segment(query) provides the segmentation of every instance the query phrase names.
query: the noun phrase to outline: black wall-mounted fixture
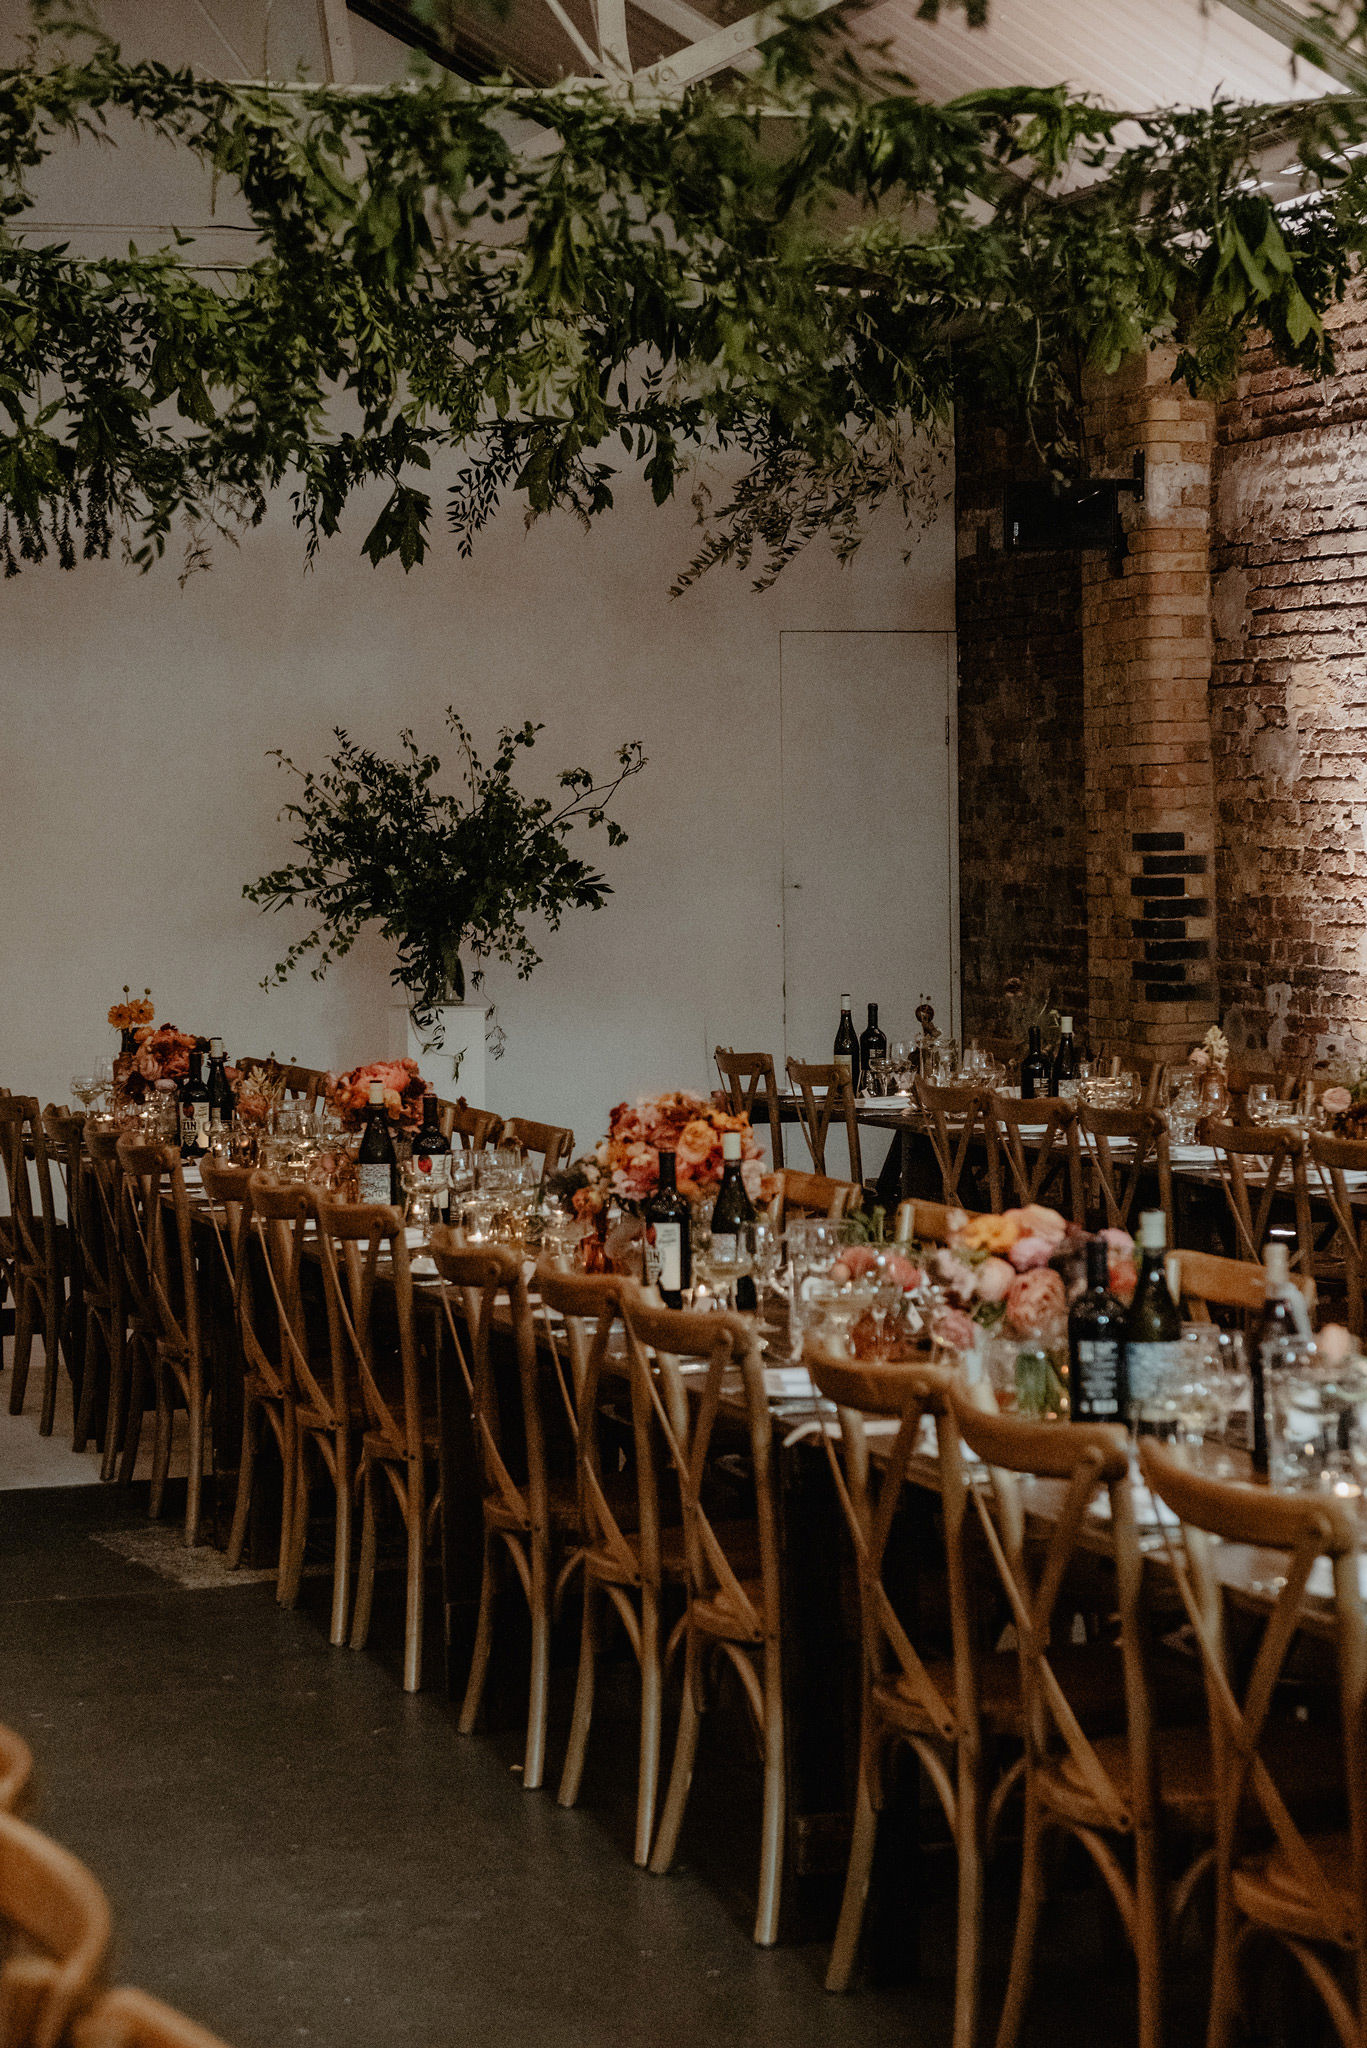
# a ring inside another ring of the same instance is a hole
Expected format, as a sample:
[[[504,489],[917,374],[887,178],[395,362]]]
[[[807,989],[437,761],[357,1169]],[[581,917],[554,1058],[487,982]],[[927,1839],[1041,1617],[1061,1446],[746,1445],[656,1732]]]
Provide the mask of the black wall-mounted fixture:
[[[1130,492],[1141,503],[1145,494],[1145,457],[1142,451],[1135,454],[1131,479],[1089,478],[1068,485],[1051,482],[1008,483],[1004,497],[1004,538],[1007,552],[1039,550],[1068,551],[1095,549],[1108,551],[1118,565],[1128,551],[1120,516],[1119,494]]]

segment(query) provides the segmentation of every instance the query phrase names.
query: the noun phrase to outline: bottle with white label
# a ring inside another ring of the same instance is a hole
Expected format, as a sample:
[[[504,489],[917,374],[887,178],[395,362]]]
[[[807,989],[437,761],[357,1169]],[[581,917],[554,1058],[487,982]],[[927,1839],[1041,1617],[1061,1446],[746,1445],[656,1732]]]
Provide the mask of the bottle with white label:
[[[645,1205],[645,1280],[656,1285],[666,1306],[682,1308],[684,1289],[691,1285],[691,1262],[690,1207],[686,1198],[677,1191],[676,1156],[672,1149],[660,1149],[658,1186]]]
[[[1261,1318],[1250,1334],[1249,1359],[1252,1393],[1249,1449],[1254,1473],[1265,1478],[1270,1470],[1267,1401],[1267,1374],[1278,1365],[1287,1346],[1311,1339],[1310,1319],[1303,1297],[1290,1278],[1289,1251],[1285,1243],[1269,1241],[1264,1250],[1265,1295]]]
[[[1181,1354],[1181,1315],[1169,1287],[1166,1269],[1166,1219],[1162,1210],[1143,1212],[1137,1240],[1142,1260],[1136,1287],[1124,1325],[1123,1350],[1123,1389],[1120,1399],[1121,1415],[1146,1400]]]
[[[451,1186],[451,1143],[440,1128],[438,1099],[434,1087],[428,1083],[424,1093],[424,1121],[413,1142],[413,1163],[428,1177],[427,1186],[434,1222],[448,1222]]]
[[[1109,1422],[1121,1420],[1122,1338],[1125,1310],[1109,1290],[1109,1248],[1104,1238],[1094,1237],[1086,1245],[1087,1286],[1073,1304],[1069,1314],[1069,1410],[1072,1421]]]
[[[841,1017],[833,1048],[833,1063],[844,1070],[853,1090],[855,1083],[859,1059],[859,1047],[852,1020],[852,997],[847,991],[840,996]]]
[[[207,1138],[210,1116],[210,1095],[202,1073],[203,1054],[197,1047],[188,1054],[188,1074],[180,1089],[180,1141],[183,1154],[189,1157],[202,1155],[207,1148]]]
[[[722,1136],[723,1174],[710,1224],[714,1260],[737,1269],[735,1305],[740,1310],[753,1312],[758,1305],[752,1272],[738,1270],[751,1264],[754,1247],[755,1208],[744,1186],[741,1169],[742,1142],[740,1132],[724,1132]]]
[[[380,1083],[371,1083],[364,1131],[357,1156],[358,1170],[358,1198],[361,1203],[392,1204],[396,1201],[397,1159],[384,1102],[384,1090]]]

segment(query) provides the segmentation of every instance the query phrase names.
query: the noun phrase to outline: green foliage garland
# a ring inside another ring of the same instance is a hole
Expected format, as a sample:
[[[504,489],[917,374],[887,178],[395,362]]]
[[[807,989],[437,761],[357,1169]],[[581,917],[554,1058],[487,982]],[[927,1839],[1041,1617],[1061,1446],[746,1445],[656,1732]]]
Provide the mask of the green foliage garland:
[[[505,498],[590,519],[609,509],[623,461],[641,467],[660,503],[711,453],[740,454],[742,478],[722,501],[699,497],[704,539],[683,581],[720,559],[753,565],[764,582],[818,531],[848,554],[879,501],[917,504],[926,440],[957,403],[1018,409],[1055,466],[1076,465],[1081,370],[1172,337],[1194,389],[1226,380],[1254,327],[1265,326],[1280,357],[1316,374],[1333,362],[1322,322],[1364,247],[1367,100],[1350,95],[1274,109],[1234,105],[1124,117],[1059,89],[990,91],[929,105],[905,81],[868,72],[811,28],[785,39],[762,76],[655,106],[599,90],[472,87],[448,74],[381,91],[232,85],[124,58],[106,41],[36,34],[23,64],[0,75],[0,550],[7,574],[53,550],[65,565],[120,545],[145,568],[181,533],[193,566],[216,531],[251,525],[284,486],[311,551],[338,529],[351,499],[377,484],[385,495],[363,543],[370,559],[421,563],[431,542],[433,467],[457,465],[444,507],[463,552]],[[243,262],[214,266],[194,241],[97,261],[24,231],[33,177],[55,149],[115,145],[129,123],[171,141],[240,195],[255,230]],[[1302,165],[1300,203],[1277,211],[1252,179],[1260,151],[1275,139]],[[508,137],[529,120],[553,134],[548,152],[520,154]]]

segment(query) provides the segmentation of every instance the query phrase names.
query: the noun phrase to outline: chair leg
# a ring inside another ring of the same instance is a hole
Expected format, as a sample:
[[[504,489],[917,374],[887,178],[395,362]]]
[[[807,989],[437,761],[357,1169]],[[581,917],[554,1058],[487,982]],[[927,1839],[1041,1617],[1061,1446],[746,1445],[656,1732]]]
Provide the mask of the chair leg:
[[[64,1302],[60,1281],[49,1281],[44,1293],[43,1320],[44,1368],[40,1409],[39,1434],[50,1437],[54,1430],[56,1397],[63,1344]]]
[[[154,1379],[156,1391],[156,1406],[154,1448],[148,1511],[150,1518],[160,1517],[165,1486],[168,1475],[172,1441],[173,1416],[169,1369],[158,1362],[154,1367]]]
[[[336,1508],[333,1580],[333,1597],[330,1641],[335,1647],[345,1646],[348,1640],[348,1625],[351,1607],[352,1523],[354,1483],[348,1438],[343,1430],[335,1438]]]
[[[1238,1947],[1236,1939],[1235,1910],[1229,1894],[1228,1873],[1217,1866],[1215,1927],[1212,1962],[1210,2005],[1207,2034],[1207,2048],[1230,2048],[1238,2006]]]
[[[148,1370],[146,1347],[139,1342],[135,1347],[130,1371],[125,1423],[122,1435],[121,1455],[118,1478],[120,1484],[126,1486],[132,1483],[141,1441]]]
[[[377,1510],[373,1483],[374,1467],[367,1459],[362,1465],[360,1476],[362,1511],[360,1547],[351,1635],[351,1647],[356,1650],[364,1648],[368,1637],[371,1619],[377,1548]]]
[[[955,2015],[952,2048],[973,2048],[977,2038],[983,1910],[984,1856],[982,1802],[982,1765],[980,1755],[968,1755],[960,1744],[956,1825],[958,1872]]]
[[[235,1570],[240,1567],[248,1529],[254,1485],[257,1438],[261,1421],[261,1408],[248,1394],[244,1399],[242,1441],[233,1517],[225,1557],[226,1568]],[[282,1552],[284,1538],[282,1525]]]
[[[873,1774],[877,1766],[866,1745],[862,1746],[850,1853],[839,1919],[827,1967],[824,1987],[830,1992],[848,1991],[856,1963],[876,1845],[879,1815],[874,1800]]]
[[[592,1717],[596,1676],[598,1606],[600,1601],[600,1589],[591,1572],[585,1568],[584,1576],[579,1656],[572,1724],[557,1797],[560,1807],[572,1808],[578,1799]]]
[[[407,1573],[405,1629],[404,1690],[415,1693],[421,1686],[425,1593],[426,1515],[423,1465],[420,1458],[409,1470],[407,1481],[406,1519],[407,1525]]]
[[[23,1412],[33,1339],[33,1313],[32,1290],[28,1282],[16,1276],[15,1292],[16,1314],[9,1409],[11,1414],[17,1415]]]
[[[1141,1831],[1136,1840],[1135,1947],[1138,1976],[1138,2048],[1162,2048],[1164,1971],[1163,1963],[1164,1907],[1157,1846],[1151,1831]]]
[[[84,1452],[92,1432],[95,1401],[97,1370],[97,1359],[101,1346],[101,1335],[96,1316],[88,1314],[86,1320],[86,1332],[81,1380],[81,1390],[75,1416],[72,1443],[73,1453]]]
[[[1044,1831],[1033,1788],[1027,1784],[1022,1849],[1021,1885],[1007,1992],[998,2029],[996,2048],[1015,2048],[1031,1986],[1035,1943],[1043,1896],[1042,1852]]]
[[[649,1868],[656,1875],[666,1874],[672,1866],[691,1785],[700,1728],[698,1646],[690,1630],[687,1640],[682,1700],[669,1786]]]
[[[295,1468],[292,1492],[292,1513],[285,1540],[285,1551],[277,1587],[277,1601],[284,1606],[292,1607],[298,1602],[307,1537],[311,1484],[308,1456],[309,1437],[301,1431],[295,1447]]]
[[[202,1383],[192,1374],[187,1402],[189,1425],[189,1434],[185,1539],[187,1546],[194,1547],[198,1542],[201,1516],[206,1418],[206,1402]]]
[[[109,1386],[100,1476],[106,1484],[115,1478],[121,1448],[128,1418],[129,1347],[126,1332],[115,1327],[111,1341]]]
[[[642,1869],[648,1865],[658,1792],[661,1759],[663,1696],[659,1626],[658,1595],[647,1587],[642,1596],[640,1675],[641,1691],[637,1810],[634,1861]]]
[[[482,1704],[491,1653],[495,1610],[498,1592],[498,1564],[495,1546],[497,1540],[486,1527],[483,1539],[483,1558],[479,1612],[472,1660],[458,1725],[460,1734],[468,1735],[474,1732]]]
[[[539,1790],[543,1781],[549,1694],[551,1609],[551,1593],[549,1561],[543,1544],[533,1536],[531,1540],[530,1579],[531,1657],[527,1730],[524,1757],[523,1790]]]
[[[754,1940],[757,1945],[770,1946],[777,1940],[781,1902],[786,1806],[786,1766],[781,1677],[777,1642],[765,1646],[764,1699],[764,1776],[760,1874]]]

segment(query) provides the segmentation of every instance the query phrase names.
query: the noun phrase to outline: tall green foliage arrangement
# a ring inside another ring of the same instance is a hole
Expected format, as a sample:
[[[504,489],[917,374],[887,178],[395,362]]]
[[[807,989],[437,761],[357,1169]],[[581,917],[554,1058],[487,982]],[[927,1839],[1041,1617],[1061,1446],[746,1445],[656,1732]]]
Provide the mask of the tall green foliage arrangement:
[[[1352,95],[1270,109],[1234,105],[1124,117],[1061,89],[982,92],[934,106],[903,80],[868,72],[811,30],[789,37],[760,76],[660,105],[603,91],[472,87],[446,74],[383,91],[237,86],[126,59],[105,40],[36,34],[22,64],[0,75],[0,555],[9,574],[54,550],[66,565],[122,544],[145,567],[186,529],[191,562],[219,529],[258,521],[274,489],[288,488],[309,550],[337,531],[350,501],[366,492],[370,559],[421,563],[442,510],[466,551],[503,500],[592,519],[610,507],[623,465],[642,467],[658,502],[669,498],[709,451],[741,457],[739,485],[700,505],[704,533],[688,576],[720,559],[752,564],[763,580],[819,530],[848,553],[880,500],[916,501],[925,439],[958,403],[1013,406],[1060,468],[1078,461],[1076,400],[1082,370],[1171,337],[1193,388],[1226,379],[1254,326],[1265,326],[1281,359],[1318,373],[1333,360],[1322,317],[1349,280],[1367,232],[1367,100]],[[133,129],[174,142],[251,221],[240,261],[214,265],[196,240],[97,260],[25,230],[34,180],[55,150],[118,147]],[[1277,211],[1254,173],[1273,143],[1300,164],[1300,203]],[[434,503],[436,469],[455,479]],[[538,154],[516,136],[550,135]]]

